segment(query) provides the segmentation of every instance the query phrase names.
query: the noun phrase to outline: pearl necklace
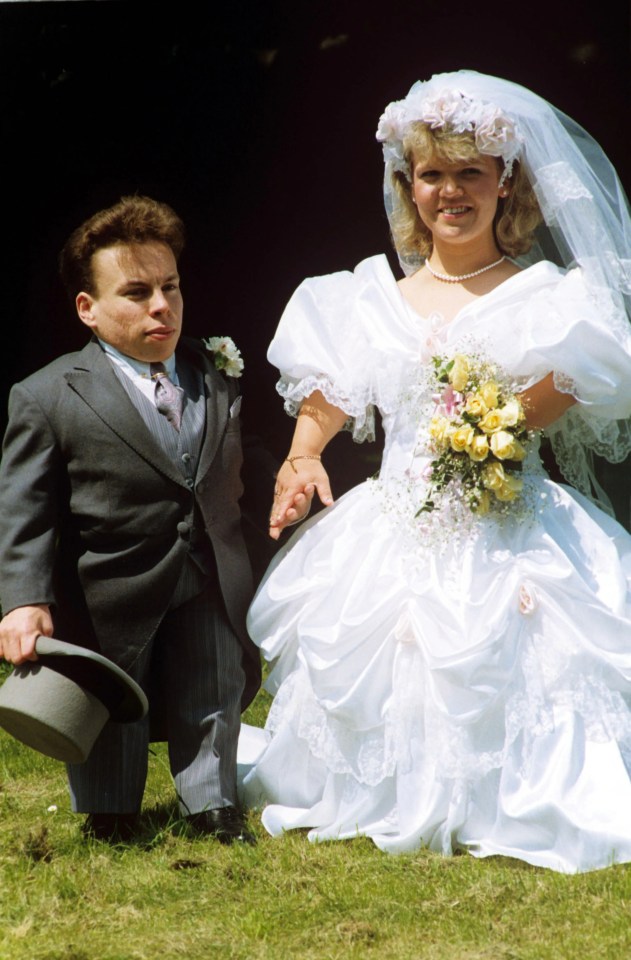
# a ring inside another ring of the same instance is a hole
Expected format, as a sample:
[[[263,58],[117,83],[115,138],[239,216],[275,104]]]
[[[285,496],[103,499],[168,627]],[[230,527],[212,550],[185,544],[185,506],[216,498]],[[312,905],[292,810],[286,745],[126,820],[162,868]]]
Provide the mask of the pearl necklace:
[[[431,266],[427,259],[424,265],[432,275],[437,279],[444,282],[453,283],[461,282],[470,279],[494,268],[500,264],[506,259],[505,254],[497,260],[473,272],[462,275],[450,275],[437,272]]]

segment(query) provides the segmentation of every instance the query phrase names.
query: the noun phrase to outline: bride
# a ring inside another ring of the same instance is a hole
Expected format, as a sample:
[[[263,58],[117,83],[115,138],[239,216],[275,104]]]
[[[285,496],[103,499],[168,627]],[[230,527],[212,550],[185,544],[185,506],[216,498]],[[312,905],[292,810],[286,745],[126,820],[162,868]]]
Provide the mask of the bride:
[[[405,99],[388,105],[377,130],[384,149],[386,209],[405,278],[396,281],[384,256],[371,257],[349,272],[305,280],[288,304],[268,355],[281,372],[279,391],[297,422],[291,449],[278,475],[270,531],[273,537],[305,514],[315,490],[328,509],[304,523],[275,558],[250,609],[249,630],[272,665],[267,687],[275,694],[261,756],[245,779],[245,802],[265,806],[262,820],[269,833],[308,827],[311,841],[367,836],[386,852],[465,849],[477,856],[502,854],[568,873],[631,860],[631,537],[609,516],[606,495],[593,476],[592,453],[619,461],[631,451],[631,329],[625,308],[630,286],[630,224],[626,201],[614,171],[599,147],[579,126],[530,91],[506,81],[462,70],[415,84]],[[382,417],[386,440],[380,474],[333,502],[321,455],[335,432],[349,428],[357,441],[372,437],[375,406]],[[550,481],[539,457],[540,436],[547,436],[570,488]],[[484,421],[487,410],[503,415],[504,421]]]

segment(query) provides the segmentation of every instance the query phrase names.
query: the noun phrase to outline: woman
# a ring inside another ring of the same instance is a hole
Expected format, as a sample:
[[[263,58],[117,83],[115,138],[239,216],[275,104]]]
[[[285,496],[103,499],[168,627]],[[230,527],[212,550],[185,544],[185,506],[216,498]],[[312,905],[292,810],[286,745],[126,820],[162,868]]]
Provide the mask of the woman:
[[[475,855],[504,854],[562,871],[588,870],[631,859],[631,606],[631,537],[594,502],[606,500],[592,473],[591,452],[617,461],[631,450],[631,333],[624,299],[629,290],[629,215],[617,177],[599,147],[574,123],[525,88],[466,71],[436,76],[387,108],[376,133],[384,146],[386,207],[405,278],[396,283],[383,256],[364,261],[353,272],[305,280],[287,307],[268,355],[283,373],[278,387],[290,412],[299,414],[291,449],[278,477],[270,535],[303,516],[315,489],[324,503],[333,503],[321,453],[339,428],[352,427],[358,441],[372,435],[372,408],[380,408],[386,439],[380,479],[360,485],[303,526],[275,559],[250,610],[250,631],[273,665],[268,685],[276,694],[268,723],[269,742],[245,783],[249,803],[267,803],[262,820],[271,833],[308,826],[310,840],[369,836],[384,851],[467,849]],[[561,468],[577,491],[551,482],[540,463],[538,431],[544,429]],[[463,446],[452,446],[454,411],[460,411]],[[487,410],[506,419],[483,431]],[[469,473],[441,473],[444,465],[465,464]],[[503,462],[497,433],[511,448]]]

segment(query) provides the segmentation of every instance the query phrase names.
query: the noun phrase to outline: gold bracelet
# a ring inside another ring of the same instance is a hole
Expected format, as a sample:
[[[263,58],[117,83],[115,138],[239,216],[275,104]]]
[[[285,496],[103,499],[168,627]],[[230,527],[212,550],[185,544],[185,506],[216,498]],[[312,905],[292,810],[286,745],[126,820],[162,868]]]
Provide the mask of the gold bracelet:
[[[294,461],[304,459],[321,461],[321,455],[295,455],[297,456],[288,457],[285,462],[288,462],[292,468],[293,472],[297,474],[297,470],[294,466]]]

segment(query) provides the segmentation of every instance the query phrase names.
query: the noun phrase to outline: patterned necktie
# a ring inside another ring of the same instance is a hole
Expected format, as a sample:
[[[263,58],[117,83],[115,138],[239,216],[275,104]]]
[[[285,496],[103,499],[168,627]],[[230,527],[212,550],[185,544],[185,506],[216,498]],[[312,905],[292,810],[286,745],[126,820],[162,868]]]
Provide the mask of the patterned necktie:
[[[157,409],[179,433],[180,429],[183,406],[184,391],[169,379],[164,363],[150,363],[150,371],[151,377],[155,382],[155,404]]]

